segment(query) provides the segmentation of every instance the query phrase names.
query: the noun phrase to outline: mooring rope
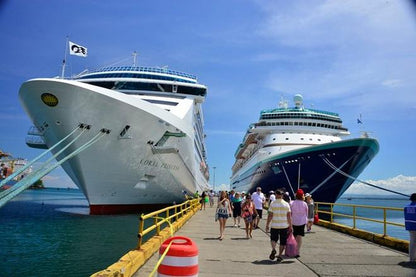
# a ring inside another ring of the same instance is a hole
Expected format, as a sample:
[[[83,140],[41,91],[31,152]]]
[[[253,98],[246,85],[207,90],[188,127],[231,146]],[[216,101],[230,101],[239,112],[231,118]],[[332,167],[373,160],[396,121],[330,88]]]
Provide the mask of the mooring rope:
[[[35,182],[59,166],[69,159],[83,151],[95,143],[100,139],[106,134],[108,134],[108,132],[104,130],[100,130],[100,132],[95,136],[83,145],[68,155],[52,166],[45,168],[43,167],[39,170],[32,174],[26,177],[10,188],[4,191],[0,195],[0,208],[8,202],[8,201],[16,196],[26,189]]]
[[[323,181],[310,192],[310,194],[312,194],[323,185],[339,171],[336,170],[333,172]],[[341,168],[345,166],[354,156],[353,154],[353,156],[343,163],[340,167]]]
[[[287,174],[284,166],[283,165],[282,163],[282,167],[287,180],[294,196],[295,196],[295,193],[292,186]]]
[[[17,176],[36,162],[50,152],[64,141],[67,139],[78,130],[83,127],[80,126],[82,125],[79,125],[65,137],[53,146],[43,153],[27,164],[10,175],[6,178],[0,182],[0,187],[1,187],[11,180]]]
[[[27,176],[24,178],[27,178],[35,175],[40,172],[55,158],[72,144],[77,140],[78,140],[80,136],[84,133],[85,129],[83,129],[81,133],[71,141],[56,154],[50,158],[41,165],[39,169],[31,173]],[[18,189],[19,187],[16,183],[15,185],[1,192],[0,193],[0,199],[1,199],[7,195]],[[53,148],[69,137],[70,136],[66,136],[65,138],[56,144]],[[50,148],[49,150],[41,155],[42,157],[45,153],[49,152]],[[39,160],[37,157],[35,160]],[[30,163],[33,164],[33,161]],[[17,182],[20,183],[20,182],[21,181]],[[71,134],[73,133],[72,131]]]
[[[335,170],[346,177],[353,179],[353,180],[375,188],[393,193],[404,196],[409,197],[411,196],[406,194],[405,194],[395,191],[377,186],[373,184],[363,181],[350,175],[335,167],[327,158],[323,157],[324,162],[333,169]]]

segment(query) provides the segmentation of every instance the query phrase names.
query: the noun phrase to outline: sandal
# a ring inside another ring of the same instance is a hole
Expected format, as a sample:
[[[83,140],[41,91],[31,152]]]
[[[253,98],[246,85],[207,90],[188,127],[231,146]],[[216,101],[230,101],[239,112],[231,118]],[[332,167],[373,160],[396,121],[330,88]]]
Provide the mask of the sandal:
[[[277,257],[277,261],[278,263],[282,262],[283,258],[280,256]]]
[[[276,259],[275,258],[276,252],[276,250],[272,250],[271,254],[269,255],[269,259],[272,260]]]

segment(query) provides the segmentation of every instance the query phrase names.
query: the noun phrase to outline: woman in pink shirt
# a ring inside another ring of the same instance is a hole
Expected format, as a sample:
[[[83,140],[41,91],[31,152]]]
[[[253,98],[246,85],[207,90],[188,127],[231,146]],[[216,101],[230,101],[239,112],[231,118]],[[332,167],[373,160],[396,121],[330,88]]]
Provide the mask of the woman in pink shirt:
[[[305,234],[305,225],[307,224],[308,208],[307,204],[304,200],[304,193],[302,189],[298,189],[296,193],[296,198],[291,204],[292,223],[293,229],[293,234],[297,242],[298,252],[299,254],[295,257],[298,258],[300,254],[300,250],[302,242],[302,238]]]

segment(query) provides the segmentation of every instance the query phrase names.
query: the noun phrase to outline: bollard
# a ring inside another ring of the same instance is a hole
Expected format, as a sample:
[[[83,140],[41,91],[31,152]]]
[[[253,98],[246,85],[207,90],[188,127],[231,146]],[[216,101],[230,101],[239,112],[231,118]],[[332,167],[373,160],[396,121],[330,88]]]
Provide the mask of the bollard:
[[[198,264],[198,249],[195,243],[189,238],[181,236],[175,236],[177,237],[172,237],[166,240],[160,247],[159,254],[162,255],[167,247],[171,241],[173,241],[166,255],[158,268],[158,277],[177,276],[198,276],[199,267]]]

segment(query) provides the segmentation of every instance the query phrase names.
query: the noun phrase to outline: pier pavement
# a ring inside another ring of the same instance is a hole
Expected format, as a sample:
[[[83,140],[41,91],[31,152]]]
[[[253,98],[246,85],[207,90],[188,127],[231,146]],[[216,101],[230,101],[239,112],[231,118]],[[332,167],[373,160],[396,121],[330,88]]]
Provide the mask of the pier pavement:
[[[313,276],[416,276],[416,265],[408,263],[408,255],[382,246],[322,227],[314,225],[310,233],[305,234],[299,258],[286,258],[280,263],[268,259],[271,250],[269,238],[269,234],[265,232],[265,225],[267,213],[265,210],[259,228],[253,231],[253,239],[246,239],[243,220],[241,224],[241,228],[233,227],[233,218],[228,219],[226,224],[225,237],[222,241],[218,241],[219,231],[219,223],[214,221],[215,208],[206,207],[206,210],[198,211],[174,236],[186,236],[195,242],[199,250],[199,277],[246,276],[300,276],[304,277]],[[156,264],[160,254],[156,253],[132,276],[145,277],[149,276]]]

